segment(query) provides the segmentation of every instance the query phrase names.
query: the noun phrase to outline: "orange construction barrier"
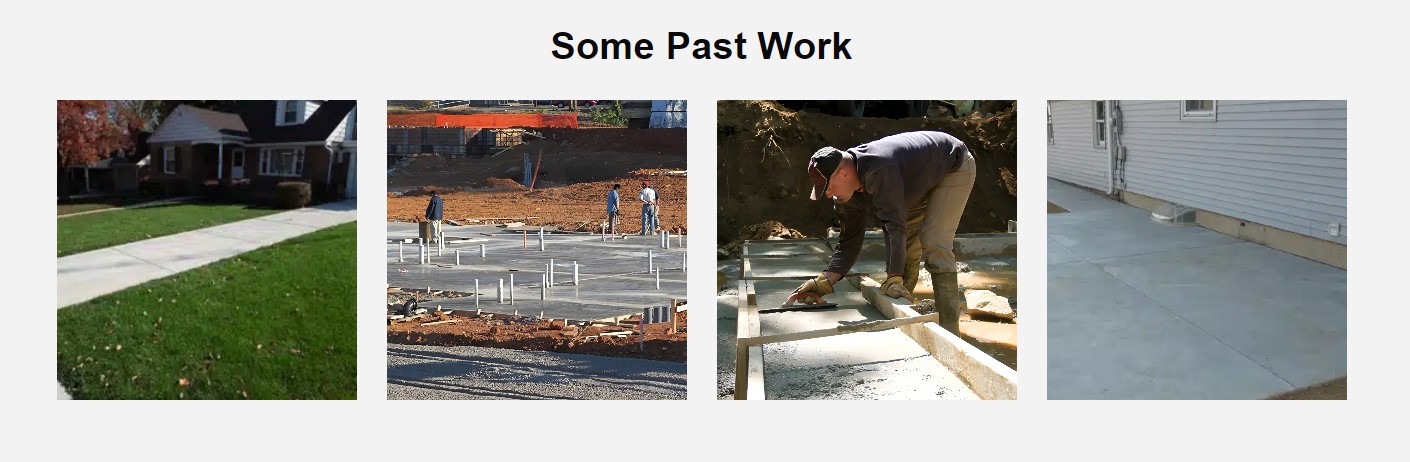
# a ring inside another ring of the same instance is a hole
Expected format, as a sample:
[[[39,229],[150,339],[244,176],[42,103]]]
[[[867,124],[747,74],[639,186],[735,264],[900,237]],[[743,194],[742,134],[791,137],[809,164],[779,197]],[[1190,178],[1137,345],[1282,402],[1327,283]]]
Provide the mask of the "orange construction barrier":
[[[562,114],[540,114],[536,113],[524,114],[476,114],[454,115],[426,113],[420,114],[388,114],[388,126],[401,127],[455,127],[478,128],[579,128],[578,118],[576,113]]]

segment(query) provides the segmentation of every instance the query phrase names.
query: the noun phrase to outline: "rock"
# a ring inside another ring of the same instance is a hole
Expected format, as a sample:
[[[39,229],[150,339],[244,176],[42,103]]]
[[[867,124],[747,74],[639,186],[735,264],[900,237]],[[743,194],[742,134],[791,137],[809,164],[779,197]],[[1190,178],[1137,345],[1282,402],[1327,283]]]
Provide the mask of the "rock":
[[[921,314],[927,314],[935,311],[935,300],[927,298],[928,299],[922,299],[914,306],[914,310]]]
[[[1015,314],[1006,297],[999,296],[991,291],[987,290],[966,290],[965,294],[967,305],[966,312],[971,315],[982,315],[1006,319],[1013,319]]]

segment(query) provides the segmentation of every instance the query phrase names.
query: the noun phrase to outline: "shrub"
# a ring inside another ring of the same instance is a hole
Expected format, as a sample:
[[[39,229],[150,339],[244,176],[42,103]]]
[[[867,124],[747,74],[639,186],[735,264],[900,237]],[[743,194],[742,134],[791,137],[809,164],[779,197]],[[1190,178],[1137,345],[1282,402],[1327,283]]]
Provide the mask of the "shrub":
[[[288,181],[278,183],[275,194],[276,198],[276,205],[281,208],[290,209],[302,208],[310,203],[312,194],[312,187],[310,183],[298,181]]]

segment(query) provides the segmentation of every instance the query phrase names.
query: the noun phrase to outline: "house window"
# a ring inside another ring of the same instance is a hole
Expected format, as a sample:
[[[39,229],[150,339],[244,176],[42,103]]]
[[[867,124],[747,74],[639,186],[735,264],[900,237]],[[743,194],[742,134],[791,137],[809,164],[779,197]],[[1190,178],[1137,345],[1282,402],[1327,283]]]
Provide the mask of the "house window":
[[[277,125],[290,125],[300,123],[298,111],[298,101],[294,100],[281,102],[283,106],[280,121]]]
[[[168,174],[176,174],[177,172],[176,148],[172,146],[166,146],[162,148],[163,158],[163,173]]]
[[[284,148],[280,149],[261,149],[260,166],[260,174],[266,176],[274,176],[295,177],[302,176],[305,156],[303,149]]]
[[[1107,114],[1106,101],[1093,101],[1093,115],[1094,145],[1097,147],[1105,147],[1107,144]]]
[[[233,158],[232,161],[232,167],[237,168],[244,168],[244,149],[236,149],[232,151]]]
[[[1049,101],[1046,106],[1047,126],[1047,135],[1048,143],[1050,144],[1054,143],[1054,139],[1053,122],[1051,110],[1051,101]]]
[[[1181,100],[1181,120],[1215,120],[1217,104],[1215,100]]]

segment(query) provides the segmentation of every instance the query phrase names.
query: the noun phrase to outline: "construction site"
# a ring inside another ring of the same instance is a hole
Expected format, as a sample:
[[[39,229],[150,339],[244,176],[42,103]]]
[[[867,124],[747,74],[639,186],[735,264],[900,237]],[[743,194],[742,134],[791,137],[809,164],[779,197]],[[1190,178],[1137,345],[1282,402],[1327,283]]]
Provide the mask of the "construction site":
[[[719,203],[717,281],[718,399],[1017,399],[1017,340],[1016,106],[1011,102],[986,102],[960,114],[941,102],[909,102],[902,118],[859,117],[862,101],[852,113],[820,112],[772,101],[720,101],[718,109]],[[858,262],[834,285],[824,304],[786,304],[798,284],[818,276],[838,246],[837,216],[830,201],[809,201],[812,184],[805,170],[811,153],[826,145],[844,149],[894,134],[920,130],[942,131],[964,142],[975,159],[976,176],[953,243],[958,281],[966,303],[958,318],[942,322],[929,276],[923,270],[913,292],[916,302],[885,296],[880,284],[886,277],[886,240],[879,227],[865,232]]]
[[[475,148],[475,136],[436,152],[394,156],[396,162],[388,163],[387,285],[388,399],[684,399],[688,306],[686,301],[686,134],[683,128],[590,128],[529,120],[541,114],[505,118],[503,113],[486,119],[416,115],[440,127],[389,126],[389,143],[395,143],[392,131],[446,127],[446,123],[466,124],[458,129],[476,134],[494,130],[498,144],[493,148]],[[642,204],[638,196],[645,182],[658,193],[658,224],[643,235]],[[619,183],[620,215],[616,233],[607,230],[606,204],[609,191]],[[425,219],[433,193],[444,202],[439,233]]]

